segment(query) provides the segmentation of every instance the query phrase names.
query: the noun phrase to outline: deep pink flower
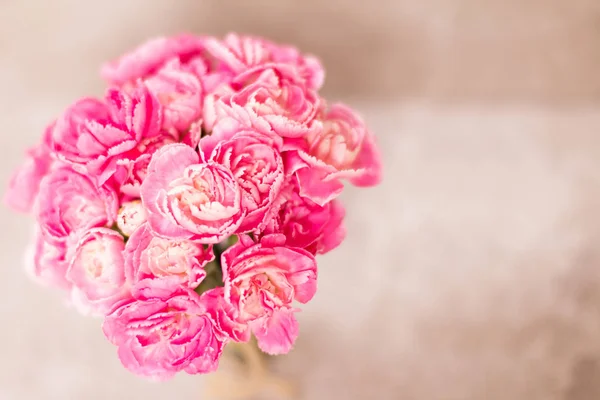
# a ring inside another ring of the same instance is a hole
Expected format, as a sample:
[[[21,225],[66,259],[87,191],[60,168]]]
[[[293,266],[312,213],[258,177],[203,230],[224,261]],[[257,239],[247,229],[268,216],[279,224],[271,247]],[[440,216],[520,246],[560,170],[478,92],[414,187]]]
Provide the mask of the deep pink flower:
[[[246,128],[234,119],[223,119],[215,127],[212,135],[201,139],[200,148],[206,158],[226,167],[231,170],[242,191],[242,208],[246,215],[238,231],[244,232],[262,228],[265,216],[272,206],[278,194],[284,179],[283,161],[280,155],[282,140],[278,136],[261,133],[252,128]]]
[[[215,258],[211,246],[205,249],[202,244],[183,239],[167,239],[155,236],[147,226],[143,224],[129,239],[125,248],[125,262],[127,275],[130,281],[134,283],[146,278],[157,278],[174,277],[178,279],[179,283],[192,289],[196,288],[207,274],[203,267]]]
[[[324,115],[322,129],[311,131],[306,137],[305,145],[297,151],[291,151],[286,154],[286,169],[290,172],[295,172],[298,179],[301,195],[309,198],[319,205],[324,205],[342,192],[343,185],[340,181],[341,177],[347,179],[356,186],[372,186],[380,183],[382,171],[380,156],[374,138],[361,119],[349,108],[340,104],[336,104]]]
[[[150,91],[158,100],[162,106],[163,110],[163,119],[162,128],[168,131],[186,131],[190,128],[191,124],[198,121],[202,114],[202,87],[200,81],[195,75],[183,68],[178,60],[173,60],[160,69],[156,74],[148,78],[145,82]]]
[[[145,223],[147,219],[147,215],[144,207],[140,200],[134,200],[132,201],[122,203],[118,213],[116,222],[119,229],[125,236],[131,236],[139,227]]]
[[[118,199],[113,189],[106,185],[99,188],[87,177],[74,171],[68,167],[61,167],[54,170],[42,180],[40,185],[38,219],[42,231],[46,239],[54,243],[64,243],[68,238],[95,227],[111,226],[117,215]]]
[[[265,233],[283,233],[286,237],[286,246],[303,248],[314,254],[324,254],[338,246],[345,239],[346,231],[343,221],[345,214],[345,210],[341,203],[335,200],[321,206],[308,199],[299,195],[299,189],[295,179],[288,183],[277,200],[279,207],[273,208],[275,212],[264,230]]]
[[[118,129],[108,125],[110,116],[108,108],[102,101],[92,98],[83,98],[71,105],[56,122],[49,138],[51,149],[56,152],[59,159],[68,162],[85,165],[88,161],[96,159],[106,149],[102,143],[97,143],[96,136],[103,137],[108,135],[120,137],[121,133]],[[114,129],[114,132],[104,132],[102,131]]]
[[[118,59],[104,65],[101,72],[103,77],[112,84],[121,85],[134,82],[139,78],[143,78],[154,73],[170,60],[176,59],[184,62],[194,56],[198,55],[203,49],[203,38],[185,34],[167,38],[162,37],[150,40],[140,46],[131,52],[126,54]]]
[[[176,372],[184,370],[189,373],[207,373],[216,370],[224,344],[222,339],[216,332],[210,317],[207,313],[207,306],[200,296],[191,290],[182,288],[176,280],[166,279],[142,280],[132,290],[133,300],[122,306],[106,317],[103,327],[106,337],[114,344],[118,346],[118,354],[124,366],[131,371],[139,375],[159,380],[171,378]]]
[[[260,348],[270,354],[279,354],[286,353],[291,349],[298,333],[298,326],[293,313],[297,310],[291,307],[294,300],[304,303],[308,302],[315,294],[317,273],[315,260],[312,254],[300,248],[285,247],[285,236],[276,234],[264,236],[258,244],[245,235],[240,235],[240,241],[224,252],[221,259],[224,278],[226,300],[236,308],[239,322],[248,324],[257,339]]]
[[[137,143],[143,138],[152,138],[160,133],[163,114],[163,111],[157,97],[154,96],[145,84],[141,84],[129,89],[116,89],[112,88],[107,91],[106,100],[113,124],[128,133],[128,138],[133,139]]]
[[[30,212],[38,195],[40,182],[49,171],[53,162],[50,151],[49,144],[50,135],[55,126],[52,122],[46,129],[41,143],[33,147],[27,151],[26,160],[12,175],[9,182],[9,187],[4,199],[5,203],[14,210],[22,212]]]
[[[140,86],[130,92],[114,89],[109,90],[106,98],[107,104],[95,99],[88,98],[78,101],[65,112],[62,117],[58,119],[52,132],[50,140],[51,147],[59,159],[71,164],[75,170],[93,176],[101,185],[118,172],[118,157],[135,148],[142,138],[152,137],[158,134],[161,124],[161,115],[160,106],[157,101],[147,90],[144,86]]]
[[[162,237],[185,239],[192,239],[205,244],[218,243],[236,231],[245,216],[241,207],[241,190],[230,170],[223,166],[213,162],[201,163],[197,152],[189,146],[182,144],[172,144],[163,147],[154,154],[148,168],[148,174],[141,187],[141,197],[148,214],[148,222],[153,231]]]
[[[265,129],[261,126],[266,125],[280,136],[294,138],[301,137],[318,128],[319,122],[314,120],[319,109],[321,100],[315,91],[306,87],[302,81],[295,80],[294,70],[279,65],[275,67],[267,67],[251,70],[237,76],[231,84],[233,91],[223,94],[214,104],[214,112],[216,116],[210,116],[211,109],[205,110],[205,119],[209,121],[228,116],[235,118],[243,122],[249,121],[252,126],[259,126],[261,131]]]
[[[141,185],[147,174],[147,170],[153,154],[159,149],[165,145],[177,142],[177,138],[163,132],[157,136],[142,139],[135,148],[123,155],[117,162],[120,173],[116,180],[120,185],[120,189],[121,193],[134,198],[139,198]]]
[[[76,247],[66,275],[67,279],[73,284],[72,293],[72,300],[76,307],[83,312],[98,315],[104,315],[110,312],[120,303],[127,299],[129,295],[129,290],[126,284],[123,255],[124,241],[122,236],[113,230],[106,228],[93,228],[86,232],[81,238]]]

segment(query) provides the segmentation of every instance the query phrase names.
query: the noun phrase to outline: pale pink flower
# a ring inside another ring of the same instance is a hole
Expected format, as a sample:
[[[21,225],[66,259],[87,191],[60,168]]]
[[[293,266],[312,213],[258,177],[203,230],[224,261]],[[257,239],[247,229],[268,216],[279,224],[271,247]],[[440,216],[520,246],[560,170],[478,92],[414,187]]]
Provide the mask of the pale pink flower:
[[[124,246],[124,240],[122,236],[113,230],[106,228],[93,228],[86,232],[81,238],[76,247],[66,275],[67,279],[73,284],[72,293],[72,299],[75,306],[82,312],[97,315],[104,315],[110,312],[119,304],[128,298],[129,292],[126,285],[123,254]]]
[[[200,148],[209,161],[213,161],[226,167],[231,170],[241,189],[242,195],[241,205],[246,215],[237,232],[245,232],[261,228],[266,215],[279,193],[284,177],[283,163],[280,153],[282,142],[281,137],[261,133],[251,128],[246,128],[234,119],[223,119],[215,127],[212,135],[203,138],[200,144]]]
[[[343,221],[345,214],[345,210],[342,204],[335,199],[321,206],[307,198],[300,196],[296,180],[293,179],[282,192],[276,202],[281,205],[274,208],[274,214],[265,228],[263,233],[281,233],[286,235],[286,246],[303,248],[314,254],[324,254],[337,247],[345,239],[346,231]]]
[[[22,212],[30,212],[34,206],[39,190],[39,186],[42,179],[49,171],[53,162],[49,147],[49,142],[50,135],[54,127],[54,122],[46,128],[42,142],[27,151],[26,160],[12,175],[9,182],[9,186],[4,198],[5,203],[14,210]]]
[[[178,60],[173,60],[157,71],[157,73],[146,80],[145,84],[162,105],[163,113],[162,128],[168,131],[186,131],[190,128],[191,124],[198,121],[202,114],[202,87],[198,78],[193,74],[184,69]]]
[[[161,115],[160,106],[157,101],[142,85],[129,93],[123,90],[112,89],[108,91],[106,104],[98,100],[89,98],[78,101],[65,112],[62,117],[58,119],[52,132],[50,140],[52,149],[60,160],[67,162],[80,172],[89,174],[102,184],[118,172],[118,157],[135,148],[142,138],[158,135],[161,124]]]
[[[66,279],[66,275],[69,264],[67,243],[52,243],[46,240],[40,231],[36,230],[33,241],[26,252],[26,269],[33,279],[41,284],[69,291],[72,286],[71,282]]]
[[[148,222],[153,231],[164,237],[195,240],[204,244],[218,243],[236,231],[245,216],[241,207],[241,190],[230,170],[223,166],[213,162],[201,163],[198,152],[184,144],[172,144],[163,147],[154,154],[148,168],[148,174],[141,187],[141,197],[148,214]]]
[[[315,91],[306,87],[304,83],[295,79],[294,71],[282,65],[271,67],[265,67],[248,71],[237,76],[231,84],[233,91],[223,94],[214,104],[214,112],[209,109],[205,110],[205,120],[209,121],[228,116],[235,118],[243,122],[249,121],[252,126],[260,125],[260,130],[265,130],[261,126],[266,125],[280,136],[294,138],[302,137],[319,128],[319,122],[314,120],[320,106],[321,100]],[[215,112],[216,117],[209,114]]]
[[[172,377],[179,371],[184,370],[190,374],[215,372],[225,342],[216,332],[210,317],[207,313],[207,306],[200,296],[192,290],[181,287],[175,279],[155,279],[141,281],[132,290],[133,299],[106,317],[103,327],[106,337],[118,347],[119,358],[125,367],[136,374],[158,380],[164,380]]]
[[[296,151],[291,151],[286,154],[286,169],[290,172],[295,172],[300,186],[300,195],[307,197],[320,205],[324,205],[342,192],[343,185],[340,181],[341,177],[347,179],[356,186],[372,186],[378,184],[381,180],[382,169],[380,155],[373,136],[364,123],[350,108],[340,104],[336,104],[323,116],[323,129],[311,131],[306,137],[304,147]]]
[[[144,78],[154,73],[169,61],[175,59],[184,62],[195,56],[199,55],[203,48],[204,38],[185,34],[167,38],[163,37],[150,40],[141,45],[130,53],[128,53],[116,60],[108,63],[103,66],[101,72],[102,76],[112,84],[121,85],[134,82],[140,78]]]
[[[129,239],[125,248],[125,262],[127,275],[130,281],[134,283],[146,278],[158,278],[173,277],[177,278],[179,283],[192,289],[196,288],[206,276],[204,266],[215,258],[211,247],[204,248],[202,244],[183,239],[168,239],[155,236],[147,226],[143,224]]]
[[[117,216],[117,226],[122,233],[126,236],[131,236],[137,228],[146,222],[147,218],[146,212],[141,200],[135,200],[122,203]]]
[[[98,188],[89,178],[72,170],[68,167],[61,167],[54,170],[42,180],[40,187],[38,213],[38,221],[45,237],[53,243],[63,243],[67,240],[91,228],[98,227],[111,226],[117,216],[118,200],[116,193],[111,187],[105,185]]]
[[[286,247],[284,235],[273,234],[263,237],[259,243],[254,243],[248,236],[240,235],[240,241],[224,252],[221,259],[224,278],[226,300],[234,306],[238,313],[237,321],[247,323],[256,337],[260,348],[270,354],[279,354],[286,353],[291,349],[298,334],[298,326],[294,315],[295,309],[291,307],[294,300],[304,303],[308,302],[315,294],[317,273],[315,260],[312,254],[300,248]]]

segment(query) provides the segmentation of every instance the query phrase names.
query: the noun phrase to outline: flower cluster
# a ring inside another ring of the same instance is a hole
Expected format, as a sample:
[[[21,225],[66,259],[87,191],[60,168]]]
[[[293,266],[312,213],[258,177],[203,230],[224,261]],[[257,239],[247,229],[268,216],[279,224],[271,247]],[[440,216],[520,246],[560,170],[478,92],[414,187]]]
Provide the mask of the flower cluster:
[[[327,105],[318,93],[325,76],[319,61],[291,47],[280,46],[262,39],[229,34],[224,40],[187,35],[153,40],[103,67],[102,73],[110,87],[103,98],[84,98],[69,106],[46,130],[40,143],[28,151],[26,163],[14,174],[5,200],[14,209],[35,214],[37,225],[29,264],[33,275],[42,282],[63,289],[74,306],[86,314],[102,316],[105,336],[118,347],[118,354],[124,366],[136,374],[157,379],[169,378],[178,372],[205,373],[215,370],[224,345],[229,341],[245,342],[254,334],[261,349],[271,355],[289,352],[298,334],[295,302],[306,303],[315,296],[317,273],[315,255],[333,250],[344,238],[344,209],[337,199],[346,180],[357,186],[370,186],[379,183],[382,168],[372,134],[352,109],[340,104]]]

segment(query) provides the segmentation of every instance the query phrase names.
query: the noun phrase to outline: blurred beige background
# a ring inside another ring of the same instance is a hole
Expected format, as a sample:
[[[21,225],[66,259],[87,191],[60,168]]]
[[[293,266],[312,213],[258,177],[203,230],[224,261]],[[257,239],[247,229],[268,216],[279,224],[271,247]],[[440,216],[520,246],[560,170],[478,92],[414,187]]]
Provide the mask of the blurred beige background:
[[[279,372],[302,382],[304,399],[503,400],[594,400],[600,397],[600,3],[596,0],[369,0],[173,1],[3,0],[0,4],[0,105],[2,120],[0,182],[4,188],[11,170],[22,160],[22,151],[39,137],[45,124],[77,96],[102,93],[103,87],[97,73],[99,65],[152,36],[187,31],[220,35],[230,31],[247,32],[294,44],[321,57],[328,71],[325,93],[329,98],[349,102],[360,110],[378,136],[385,162],[385,182],[373,190],[348,190],[343,197],[348,207],[348,239],[338,250],[320,260],[320,291],[301,316],[301,336],[293,353],[276,361]],[[114,348],[103,339],[98,320],[82,318],[64,307],[58,295],[29,281],[22,269],[22,257],[32,222],[2,209],[0,289],[0,399],[200,399],[202,378],[181,375],[167,383],[147,383],[121,368]]]

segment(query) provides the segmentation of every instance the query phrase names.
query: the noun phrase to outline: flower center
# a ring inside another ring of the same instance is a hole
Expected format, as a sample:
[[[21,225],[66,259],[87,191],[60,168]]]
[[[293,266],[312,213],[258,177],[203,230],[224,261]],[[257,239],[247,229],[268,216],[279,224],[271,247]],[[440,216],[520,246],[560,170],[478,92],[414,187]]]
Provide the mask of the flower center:
[[[310,154],[338,169],[349,169],[356,159],[360,150],[360,140],[344,130],[339,123],[331,122],[325,122],[322,132],[309,135],[308,140],[310,147]]]
[[[213,201],[212,195],[211,186],[200,174],[191,177],[178,179],[172,185],[173,189],[169,192],[170,196],[177,199],[183,211],[190,214],[193,214],[194,209],[200,208],[203,205]]]
[[[198,254],[197,249],[193,248],[189,243],[163,239],[156,237],[152,239],[149,246],[147,256],[149,269],[155,276],[181,275],[185,275],[190,267],[189,262],[189,258]]]
[[[82,259],[83,267],[88,277],[95,280],[101,277],[111,262],[110,257],[106,256],[108,252],[105,246],[99,241],[94,241],[85,245],[82,251]]]

